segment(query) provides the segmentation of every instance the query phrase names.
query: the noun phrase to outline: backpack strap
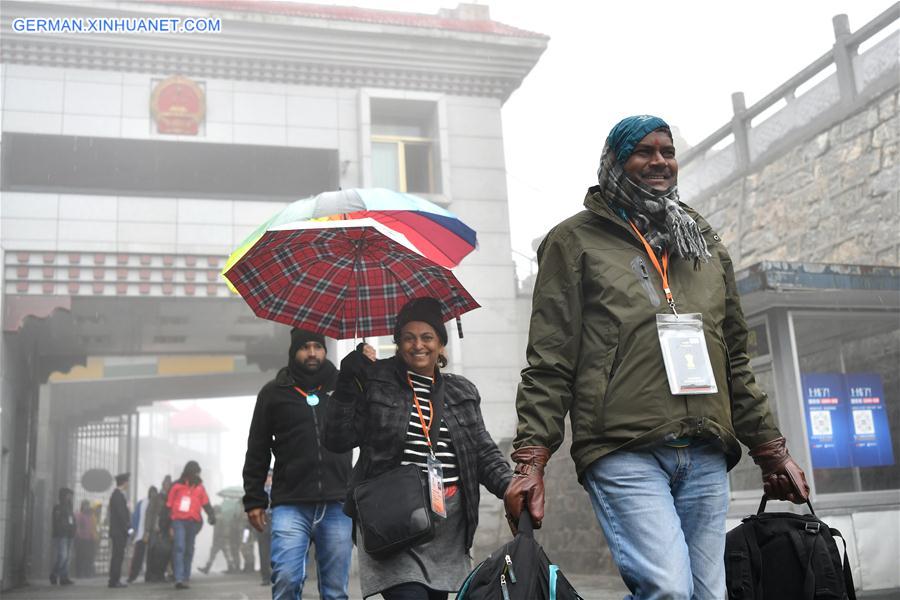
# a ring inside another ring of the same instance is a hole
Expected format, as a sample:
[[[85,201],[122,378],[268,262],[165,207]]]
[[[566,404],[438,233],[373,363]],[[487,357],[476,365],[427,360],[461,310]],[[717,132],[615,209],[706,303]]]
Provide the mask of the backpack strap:
[[[850,600],[856,600],[855,587],[849,562],[846,542],[840,531],[833,528],[829,528],[829,531],[833,537],[840,538],[844,547],[843,566],[843,571],[844,581],[848,598]]]
[[[760,584],[762,580],[762,563],[761,554],[756,535],[754,519],[751,519],[744,522],[742,529],[744,540],[748,550],[751,568],[751,574],[753,585],[753,595],[756,600],[762,600],[762,592]]]
[[[814,600],[815,594],[815,576],[813,568],[813,559],[815,555],[815,547],[819,540],[819,535],[814,535],[813,538],[812,546],[807,553],[799,530],[791,530],[789,534],[801,566],[805,563],[803,590],[803,600]]]

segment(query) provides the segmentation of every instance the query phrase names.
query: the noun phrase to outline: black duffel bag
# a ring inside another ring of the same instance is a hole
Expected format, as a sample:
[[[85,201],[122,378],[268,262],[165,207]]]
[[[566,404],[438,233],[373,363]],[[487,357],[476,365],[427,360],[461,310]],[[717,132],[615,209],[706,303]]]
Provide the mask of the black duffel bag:
[[[418,466],[410,464],[401,466],[358,484],[352,493],[356,519],[362,539],[362,548],[375,558],[384,558],[409,547],[429,541],[434,538],[434,528],[429,499],[426,492],[423,474]]]
[[[811,503],[806,501],[811,514],[805,515],[783,512],[765,513],[767,499],[764,494],[757,513],[743,519],[742,523],[727,533],[725,554],[726,580],[729,600],[857,600],[846,550],[846,543],[838,530],[830,527],[816,517]],[[836,543],[834,537],[840,537],[844,545],[843,561]]]

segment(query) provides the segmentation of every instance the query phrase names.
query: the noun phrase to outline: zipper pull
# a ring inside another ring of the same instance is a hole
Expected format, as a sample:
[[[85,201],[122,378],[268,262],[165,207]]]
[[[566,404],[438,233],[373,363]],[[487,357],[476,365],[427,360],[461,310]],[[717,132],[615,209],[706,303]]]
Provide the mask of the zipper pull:
[[[510,582],[515,585],[516,581],[516,576],[513,567],[512,561],[510,555],[506,553],[505,557],[505,561],[507,566],[507,571],[509,575]]]
[[[508,588],[505,575],[501,574],[500,578],[501,592],[502,590],[503,600],[510,600]]]
[[[641,259],[639,263],[641,274],[644,280],[649,279],[649,274],[647,270],[646,266],[643,260]]]

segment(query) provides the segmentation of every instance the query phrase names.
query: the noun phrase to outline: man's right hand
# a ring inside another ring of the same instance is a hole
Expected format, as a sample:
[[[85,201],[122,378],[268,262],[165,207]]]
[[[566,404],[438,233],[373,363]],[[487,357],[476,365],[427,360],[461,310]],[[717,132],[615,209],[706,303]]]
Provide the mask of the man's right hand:
[[[528,446],[517,449],[510,456],[516,464],[513,477],[504,495],[504,503],[508,522],[512,533],[516,535],[519,518],[526,505],[532,518],[534,528],[540,528],[544,514],[544,491],[543,476],[545,467],[550,457],[550,449],[538,446]]]
[[[265,509],[261,508],[254,508],[246,512],[250,523],[257,531],[262,532],[264,531],[267,524],[267,518]]]

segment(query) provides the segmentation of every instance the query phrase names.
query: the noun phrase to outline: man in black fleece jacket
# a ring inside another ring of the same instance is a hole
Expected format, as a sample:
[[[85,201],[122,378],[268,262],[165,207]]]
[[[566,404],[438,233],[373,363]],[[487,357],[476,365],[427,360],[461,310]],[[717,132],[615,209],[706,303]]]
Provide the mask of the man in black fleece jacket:
[[[243,473],[245,495],[243,501],[250,522],[255,529],[262,532],[268,524],[267,509],[271,508],[272,599],[301,597],[306,575],[306,560],[310,542],[315,542],[320,592],[322,600],[346,600],[352,547],[352,521],[343,513],[342,506],[351,469],[351,453],[334,454],[322,446],[323,421],[338,375],[336,367],[327,359],[324,336],[307,331],[292,329],[288,364],[259,392],[251,424]],[[264,488],[272,454],[275,460],[270,500]]]

